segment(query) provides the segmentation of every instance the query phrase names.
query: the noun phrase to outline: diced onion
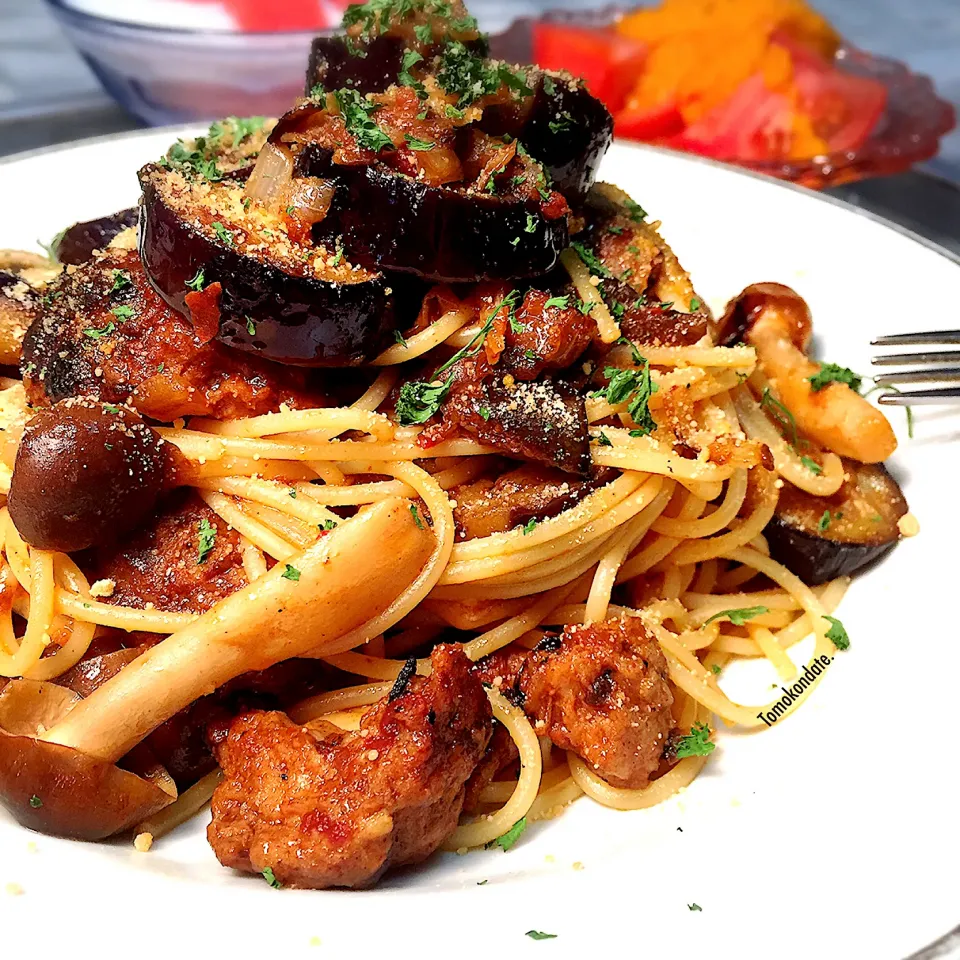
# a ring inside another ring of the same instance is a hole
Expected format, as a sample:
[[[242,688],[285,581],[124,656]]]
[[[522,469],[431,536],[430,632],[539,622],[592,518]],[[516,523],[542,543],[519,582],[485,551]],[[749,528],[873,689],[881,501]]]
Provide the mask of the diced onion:
[[[293,160],[287,151],[271,143],[266,143],[260,153],[256,164],[246,184],[244,192],[246,196],[262,202],[271,207],[276,206],[293,175]]]
[[[331,181],[313,177],[307,177],[291,180],[284,207],[298,220],[310,225],[320,222],[326,217],[334,196],[335,186]]]

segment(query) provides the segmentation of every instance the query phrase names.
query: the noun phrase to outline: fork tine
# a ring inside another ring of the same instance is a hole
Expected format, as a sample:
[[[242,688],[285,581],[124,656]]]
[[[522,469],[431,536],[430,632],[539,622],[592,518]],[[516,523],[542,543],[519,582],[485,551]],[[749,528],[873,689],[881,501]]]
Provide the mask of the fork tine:
[[[871,346],[886,346],[944,344],[960,344],[960,330],[949,330],[945,331],[933,331],[883,336],[877,338],[871,342]]]
[[[945,387],[947,388],[910,391],[899,393],[886,393],[879,396],[878,402],[883,405],[908,406],[922,404],[936,404],[960,399],[960,387]]]
[[[902,371],[883,373],[874,378],[874,382],[879,385],[892,384],[907,384],[938,381],[960,381],[960,367],[947,367],[945,368],[929,368],[912,371]]]
[[[960,362],[960,351],[933,351],[929,352],[922,352],[902,354],[895,354],[873,357],[873,365],[884,366],[937,363],[955,363]]]

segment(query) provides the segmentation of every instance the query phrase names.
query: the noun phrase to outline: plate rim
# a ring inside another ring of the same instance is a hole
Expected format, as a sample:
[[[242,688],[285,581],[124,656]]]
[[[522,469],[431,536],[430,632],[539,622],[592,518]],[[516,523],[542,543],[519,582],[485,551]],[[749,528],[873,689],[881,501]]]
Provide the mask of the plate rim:
[[[715,168],[727,173],[757,180],[841,209],[884,227],[920,245],[960,268],[960,255],[913,230],[872,211],[854,205],[840,198],[759,172],[714,159],[654,145],[615,140],[613,146],[628,152],[652,153],[677,160]],[[143,127],[132,130],[86,137],[42,147],[37,147],[0,157],[0,176],[5,167],[17,163],[63,153],[79,148],[103,146],[117,142],[143,139],[167,133],[175,138],[204,125],[204,120],[153,127]],[[960,960],[960,922],[937,938],[906,956],[903,960]],[[937,178],[952,183],[949,179],[933,174]]]

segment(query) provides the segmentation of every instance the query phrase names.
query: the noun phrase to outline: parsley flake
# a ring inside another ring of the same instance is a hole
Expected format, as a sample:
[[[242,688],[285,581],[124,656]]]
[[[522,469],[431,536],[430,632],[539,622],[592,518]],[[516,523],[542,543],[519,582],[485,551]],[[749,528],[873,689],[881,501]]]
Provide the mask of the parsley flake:
[[[690,310],[694,312],[699,311],[702,305],[702,301],[697,297],[693,297],[690,301]]]
[[[83,330],[84,335],[92,339],[98,339],[111,334],[116,331],[116,325],[110,320],[104,327],[100,328],[89,327]]]
[[[791,411],[771,393],[768,387],[763,390],[760,403],[761,408],[767,410],[780,428],[785,440],[789,434],[791,445],[796,447],[798,443],[798,433],[796,421]]]
[[[854,392],[859,392],[862,384],[862,377],[858,375],[848,368],[831,363],[822,363],[818,372],[808,379],[814,392],[818,392],[834,382],[848,385]]]
[[[724,610],[713,615],[704,622],[704,626],[721,619],[728,619],[734,626],[742,626],[749,620],[769,612],[769,608],[765,606],[756,606],[752,607],[730,609]]]
[[[317,525],[322,531],[327,532],[331,531],[338,526],[337,522],[333,520],[328,519]]]
[[[422,530],[425,529],[425,525],[422,518],[421,518],[416,504],[410,504],[410,510],[411,514],[418,528]]]
[[[282,885],[275,875],[274,871],[271,867],[267,867],[262,871],[262,875],[269,886],[274,889],[281,889]]]
[[[505,852],[509,851],[516,843],[527,827],[527,818],[524,817],[519,820],[503,834],[485,845],[487,849],[497,845]]]
[[[245,319],[246,330],[251,337],[256,335],[257,330],[255,322],[252,317],[248,316]]]
[[[528,930],[525,935],[530,938],[537,941],[552,939],[556,939],[558,935],[536,930]]]
[[[402,333],[398,330],[395,330],[393,334],[394,338],[396,344],[404,348],[408,348],[408,344]]]
[[[538,523],[538,522],[535,518],[531,518],[527,523],[523,525],[522,529],[525,536],[533,533]]]
[[[689,911],[694,912],[702,912],[702,908],[696,903],[687,904]]]
[[[220,241],[229,247],[233,247],[235,243],[234,235],[224,224],[219,221],[212,222],[212,229]]]
[[[829,510],[825,510],[818,522],[818,531],[823,534],[829,527],[834,518]]]
[[[199,268],[195,276],[190,280],[186,281],[186,286],[193,291],[200,292],[203,288],[205,284],[205,276],[203,268]]]
[[[570,295],[566,295],[562,296],[555,296],[548,299],[545,304],[545,308],[556,307],[562,309],[568,308],[570,299]]]
[[[109,311],[120,321],[130,319],[135,316],[135,311],[133,307],[128,305],[124,305],[120,306],[114,307]]]
[[[359,145],[376,153],[386,148],[393,148],[393,142],[371,117],[380,107],[355,90],[342,89],[333,94],[348,131],[357,141]]]
[[[611,278],[613,275],[610,270],[605,267],[592,249],[587,247],[582,243],[578,241],[572,241],[571,246],[593,275],[603,278]]]
[[[38,809],[43,806],[43,802],[39,796],[35,795],[30,797],[29,802],[30,807],[34,809]]]
[[[481,405],[478,411],[480,415],[485,421],[489,421],[492,415],[490,408],[485,405]]]
[[[125,271],[119,270],[114,270],[112,274],[113,284],[107,295],[112,295],[125,290],[134,286],[130,277]]]
[[[287,563],[281,577],[295,582],[300,580],[301,573],[297,568]]]
[[[807,469],[815,475],[821,475],[823,471],[821,466],[809,456],[802,456],[800,459],[801,464]]]
[[[601,430],[599,434],[598,441],[600,446],[610,447],[614,446],[612,442],[606,434]]]
[[[214,547],[217,535],[217,529],[205,517],[200,520],[198,528],[198,564],[203,564],[207,559]]]
[[[710,729],[708,725],[695,723],[691,729],[691,733],[677,740],[674,751],[675,755],[678,759],[694,756],[706,756],[715,749],[715,744],[710,741]]]
[[[831,626],[825,635],[827,639],[831,641],[836,649],[841,650],[845,650],[849,648],[850,642],[846,629],[840,620],[828,615],[824,615],[824,619],[830,622]]]
[[[409,134],[405,134],[405,140],[410,149],[414,151],[424,152],[432,150],[436,147],[436,142],[423,140]]]

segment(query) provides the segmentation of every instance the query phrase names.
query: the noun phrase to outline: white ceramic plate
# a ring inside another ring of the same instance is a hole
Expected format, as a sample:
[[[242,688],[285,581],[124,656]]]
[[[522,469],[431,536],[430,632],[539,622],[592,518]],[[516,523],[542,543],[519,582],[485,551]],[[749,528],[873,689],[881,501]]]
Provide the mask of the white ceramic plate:
[[[244,950],[243,956],[403,957],[410,948],[463,956],[568,956],[798,958],[814,955],[899,960],[945,933],[960,919],[955,717],[960,663],[956,606],[957,479],[960,417],[948,409],[919,412],[915,439],[908,441],[902,415],[893,413],[902,444],[894,464],[923,532],[853,586],[840,612],[853,641],[805,707],[760,735],[725,734],[705,773],[680,797],[647,812],[617,813],[580,800],[558,819],[534,826],[513,850],[438,856],[418,870],[390,876],[373,892],[280,892],[220,868],[203,838],[206,817],[199,818],[143,855],[124,842],[92,846],[30,834],[0,811],[0,920],[4,956],[42,956],[89,943],[99,957],[199,956],[222,945]],[[624,188],[665,224],[664,231],[714,310],[751,281],[778,280],[794,286],[812,306],[820,357],[868,372],[870,338],[880,333],[958,325],[950,313],[960,301],[960,264],[899,231],[812,194],[687,157],[636,147],[614,147],[602,175]],[[0,167],[0,247],[33,247],[69,223],[105,215],[137,200],[136,168],[161,154],[174,137],[169,131],[102,140],[13,160]],[[753,702],[765,702],[773,675],[763,675]],[[558,935],[539,943],[524,935],[531,928]]]

